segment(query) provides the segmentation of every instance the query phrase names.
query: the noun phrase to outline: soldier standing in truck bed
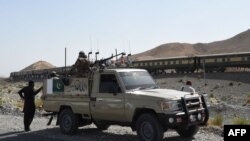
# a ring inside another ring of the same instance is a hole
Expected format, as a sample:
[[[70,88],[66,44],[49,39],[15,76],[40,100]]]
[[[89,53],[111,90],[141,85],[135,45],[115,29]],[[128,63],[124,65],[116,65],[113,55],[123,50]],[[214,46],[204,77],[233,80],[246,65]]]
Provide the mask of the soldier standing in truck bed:
[[[75,63],[72,67],[72,68],[71,72],[72,70],[74,74],[73,75],[77,74],[75,75],[79,76],[87,76],[88,73],[90,69],[90,64],[88,60],[87,61],[87,57],[83,51],[81,51],[80,50],[79,55]]]

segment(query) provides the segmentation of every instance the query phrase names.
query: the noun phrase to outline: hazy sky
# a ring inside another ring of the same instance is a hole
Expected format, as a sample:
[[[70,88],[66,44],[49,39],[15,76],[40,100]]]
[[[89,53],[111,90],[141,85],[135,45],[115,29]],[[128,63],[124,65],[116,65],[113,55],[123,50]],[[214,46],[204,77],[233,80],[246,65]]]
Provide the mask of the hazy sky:
[[[250,0],[0,0],[0,76],[8,76],[11,71],[18,71],[31,64],[40,60],[44,60],[51,63],[56,66],[64,66],[64,49],[66,46],[68,51],[67,60],[67,64],[72,65],[75,61],[80,50],[88,52],[92,49],[93,53],[99,49],[100,53],[100,57],[107,57],[114,53],[115,47],[120,51],[129,51],[133,54],[139,53],[155,47],[161,44],[173,42],[187,42],[185,43],[209,42],[226,39],[246,30],[250,27]]]

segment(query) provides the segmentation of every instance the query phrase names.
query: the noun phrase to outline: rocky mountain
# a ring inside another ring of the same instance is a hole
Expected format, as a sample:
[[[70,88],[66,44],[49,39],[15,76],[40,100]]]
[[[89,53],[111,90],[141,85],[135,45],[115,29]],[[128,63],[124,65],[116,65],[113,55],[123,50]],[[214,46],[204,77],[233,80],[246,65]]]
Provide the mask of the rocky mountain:
[[[248,29],[248,30],[238,34],[235,36],[231,38],[225,40],[212,42],[210,43],[198,43],[194,44],[182,43],[171,43],[163,44],[147,51],[137,54],[133,55],[132,58],[136,60],[150,59],[153,58],[173,57],[182,56],[191,56],[195,55],[212,54],[224,53],[245,52],[250,52],[250,29]]]
[[[36,62],[21,70],[21,72],[24,71],[34,70],[45,69],[57,67],[45,61],[39,61],[37,62]]]

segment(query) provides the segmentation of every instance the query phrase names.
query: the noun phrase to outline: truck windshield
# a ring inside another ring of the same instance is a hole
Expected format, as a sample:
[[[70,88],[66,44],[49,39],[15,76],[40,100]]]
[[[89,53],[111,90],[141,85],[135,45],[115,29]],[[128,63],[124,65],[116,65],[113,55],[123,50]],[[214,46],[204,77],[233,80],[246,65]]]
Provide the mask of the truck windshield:
[[[148,72],[144,71],[131,71],[129,72],[119,72],[120,77],[121,77],[126,89],[126,90],[139,89],[156,88],[157,88],[157,86],[153,79],[152,78],[149,74]]]

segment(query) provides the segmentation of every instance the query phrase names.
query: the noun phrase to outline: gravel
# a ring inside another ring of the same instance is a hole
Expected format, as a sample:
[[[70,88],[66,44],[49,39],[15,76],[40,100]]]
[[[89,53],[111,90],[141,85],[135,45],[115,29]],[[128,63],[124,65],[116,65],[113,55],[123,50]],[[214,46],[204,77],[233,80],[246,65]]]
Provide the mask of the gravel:
[[[48,137],[52,139],[57,139],[65,141],[118,141],[116,140],[123,141],[136,141],[138,140],[136,134],[136,132],[133,132],[130,127],[112,126],[105,131],[101,131],[96,128],[93,124],[83,127],[80,128],[76,135],[71,136],[65,135],[62,134],[59,127],[54,125],[55,124],[55,120],[54,119],[51,126],[46,126],[48,119],[44,117],[38,117],[36,116],[33,121],[31,125],[31,132],[28,133],[30,133]],[[23,119],[22,115],[0,115],[0,117],[1,121],[5,121],[7,122],[0,122],[0,128],[4,129],[5,130],[10,132],[14,132],[23,131]],[[222,135],[222,131],[220,128],[208,127],[202,127],[196,135],[192,139],[188,139],[191,141],[214,141],[214,140],[218,141],[222,141],[223,139]],[[182,138],[173,130],[171,130],[164,133],[164,141],[187,141],[187,139],[183,138]]]
[[[201,94],[206,92],[209,96],[210,105],[210,114],[212,119],[215,115],[222,114],[225,120],[223,124],[232,124],[231,120],[236,117],[249,118],[250,116],[250,104],[247,102],[247,98],[250,97],[250,73],[220,73],[206,74],[206,81],[203,80],[203,74],[170,74],[155,77],[156,82],[163,88],[180,89],[184,84],[186,80],[191,80],[196,91]],[[134,141],[138,140],[135,132],[132,131],[129,127],[111,126],[108,130],[102,131],[98,130],[94,124],[80,128],[76,135],[70,136],[61,134],[59,126],[55,126],[55,120],[53,121],[51,126],[47,126],[48,118],[41,116],[41,111],[37,111],[31,127],[31,133],[56,139],[67,141],[118,141],[128,141],[126,140]],[[15,106],[15,103],[20,100],[17,91],[27,84],[23,82],[11,83],[1,81],[0,82],[0,97],[4,102],[0,102],[0,129],[3,129],[9,132],[23,131],[23,116],[22,109]],[[223,141],[223,132],[222,128],[210,126],[200,128],[199,132],[191,139],[181,138],[175,131],[171,130],[164,133],[164,141]],[[37,88],[41,86],[41,83],[36,83]],[[36,97],[39,98],[41,94]],[[204,86],[205,82],[207,86]]]
[[[219,114],[223,116],[225,121],[224,124],[232,124],[231,122],[233,118],[241,117],[242,118],[249,119],[250,115],[250,103],[246,101],[250,96],[250,73],[244,72],[246,73],[220,73],[206,74],[206,80],[204,81],[202,74],[168,74],[163,76],[159,76],[155,77],[157,83],[163,88],[167,88],[180,90],[181,86],[183,86],[187,80],[191,80],[193,84],[192,85],[200,95],[204,93],[208,94],[210,105],[211,105],[210,110],[210,114],[212,118]],[[206,86],[203,85],[206,83]]]

